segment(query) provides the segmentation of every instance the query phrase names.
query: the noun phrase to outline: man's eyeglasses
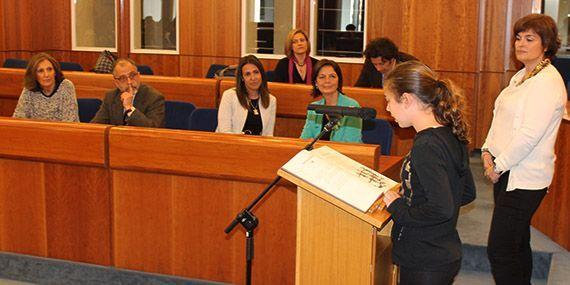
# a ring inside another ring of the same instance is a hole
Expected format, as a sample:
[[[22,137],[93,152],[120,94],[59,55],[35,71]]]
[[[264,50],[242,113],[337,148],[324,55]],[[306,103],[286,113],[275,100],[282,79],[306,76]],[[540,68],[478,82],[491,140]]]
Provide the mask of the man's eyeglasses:
[[[138,75],[139,75],[139,72],[132,72],[127,75],[122,75],[118,77],[114,77],[115,80],[117,80],[122,83],[127,83],[129,79],[132,80]]]

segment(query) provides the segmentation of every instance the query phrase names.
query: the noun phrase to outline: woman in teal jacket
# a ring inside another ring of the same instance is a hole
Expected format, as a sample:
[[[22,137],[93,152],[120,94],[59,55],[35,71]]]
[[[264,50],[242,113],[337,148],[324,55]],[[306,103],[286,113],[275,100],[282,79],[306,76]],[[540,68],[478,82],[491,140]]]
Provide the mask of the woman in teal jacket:
[[[331,60],[323,59],[316,64],[312,77],[313,87],[312,96],[317,97],[322,95],[321,99],[312,103],[322,105],[352,107],[360,107],[358,102],[342,93],[342,75],[341,70],[337,63]],[[341,142],[347,142],[362,143],[361,135],[362,125],[362,119],[350,116],[344,116],[332,132],[321,137],[321,140],[327,140]],[[328,123],[328,117],[311,110],[307,114],[307,118],[301,136],[302,139],[314,138],[320,133],[324,125]]]

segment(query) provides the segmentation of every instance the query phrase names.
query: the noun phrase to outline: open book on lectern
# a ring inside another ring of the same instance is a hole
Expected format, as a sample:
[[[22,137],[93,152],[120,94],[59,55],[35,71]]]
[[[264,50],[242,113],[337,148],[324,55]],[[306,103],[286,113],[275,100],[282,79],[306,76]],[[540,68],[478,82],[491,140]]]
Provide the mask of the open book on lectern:
[[[281,170],[329,194],[363,212],[372,212],[377,209],[380,204],[381,198],[384,192],[390,190],[398,188],[400,184],[381,174],[357,162],[327,146],[324,146],[311,151],[303,150],[297,154],[282,167]]]

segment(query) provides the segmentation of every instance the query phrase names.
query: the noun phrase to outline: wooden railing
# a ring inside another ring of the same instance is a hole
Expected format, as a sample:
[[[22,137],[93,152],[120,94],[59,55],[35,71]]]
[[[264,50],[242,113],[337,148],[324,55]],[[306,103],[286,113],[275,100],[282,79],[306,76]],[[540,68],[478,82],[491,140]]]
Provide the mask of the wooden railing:
[[[255,137],[251,136],[130,127],[116,127],[94,124],[41,122],[0,117],[0,251],[11,252],[151,272],[240,284],[244,284],[245,254],[245,236],[240,226],[228,236],[223,230],[248,203],[256,197],[284,163],[308,142],[299,139]],[[261,222],[256,231],[255,259],[253,264],[254,284],[294,284],[295,276],[296,216],[296,187],[284,180],[253,210]],[[368,166],[395,178],[401,164],[401,157],[379,156],[379,146],[325,142],[317,145],[328,145]]]
[[[217,107],[223,91],[235,86],[234,80],[228,79],[217,80],[213,79],[178,77],[152,76],[141,76],[141,81],[152,86],[163,93],[166,99],[189,102],[200,108],[213,108]],[[311,89],[310,85],[277,83],[269,82],[269,90],[277,99],[277,117],[275,131],[275,136],[282,137],[299,137],[305,121],[307,105],[315,99],[310,96]],[[113,81],[112,74],[98,74],[87,72],[65,72],[65,76],[75,84],[77,98],[103,98],[106,92],[115,87]],[[11,116],[15,107],[23,85],[24,70],[0,68],[0,82],[4,82],[0,88],[0,116]],[[377,109],[377,118],[392,120],[386,108],[383,90],[352,87],[345,87],[342,92],[358,101],[361,106]],[[415,132],[411,128],[403,129],[394,124],[395,133],[392,144],[392,155],[405,155],[410,149]]]

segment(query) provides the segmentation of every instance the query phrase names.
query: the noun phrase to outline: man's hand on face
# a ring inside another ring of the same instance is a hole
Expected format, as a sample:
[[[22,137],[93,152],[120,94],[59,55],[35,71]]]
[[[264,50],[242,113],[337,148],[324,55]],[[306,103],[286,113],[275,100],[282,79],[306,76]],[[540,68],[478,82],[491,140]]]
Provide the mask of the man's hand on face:
[[[122,92],[120,96],[121,96],[121,100],[125,111],[131,109],[133,106],[134,91],[132,87],[132,86],[129,85],[128,89]]]

